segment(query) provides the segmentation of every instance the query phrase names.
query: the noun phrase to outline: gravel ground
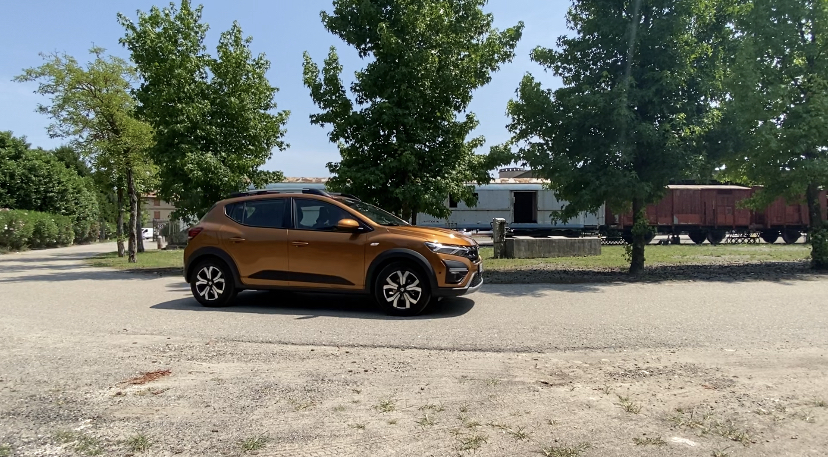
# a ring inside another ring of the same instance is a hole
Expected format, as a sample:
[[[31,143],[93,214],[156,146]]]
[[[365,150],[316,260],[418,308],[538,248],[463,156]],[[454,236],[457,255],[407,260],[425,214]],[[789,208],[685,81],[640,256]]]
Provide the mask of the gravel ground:
[[[826,455],[828,416],[828,323],[824,298],[828,285],[822,276],[799,275],[771,280],[743,277],[713,280],[557,285],[489,285],[476,295],[445,302],[419,319],[386,318],[360,298],[258,293],[241,294],[237,306],[217,311],[198,307],[179,278],[129,274],[83,267],[81,258],[112,247],[99,245],[0,256],[0,455],[52,456],[93,455],[444,456],[448,455],[515,456],[783,456]]]

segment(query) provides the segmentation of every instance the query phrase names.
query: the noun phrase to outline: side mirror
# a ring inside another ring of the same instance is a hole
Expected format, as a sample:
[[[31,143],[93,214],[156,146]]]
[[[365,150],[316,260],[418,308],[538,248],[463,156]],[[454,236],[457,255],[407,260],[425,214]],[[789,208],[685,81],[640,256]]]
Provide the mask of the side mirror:
[[[338,222],[336,227],[338,231],[347,232],[357,232],[360,228],[360,224],[356,220],[350,219],[342,219],[338,221]]]

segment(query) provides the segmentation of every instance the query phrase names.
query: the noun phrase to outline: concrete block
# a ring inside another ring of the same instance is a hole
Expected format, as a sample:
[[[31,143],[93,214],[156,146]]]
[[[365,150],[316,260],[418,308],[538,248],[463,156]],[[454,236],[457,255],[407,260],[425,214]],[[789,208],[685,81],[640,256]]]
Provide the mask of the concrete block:
[[[599,238],[576,238],[554,237],[540,238],[520,237],[506,239],[506,258],[526,259],[533,258],[565,257],[596,256],[601,254],[601,242]]]

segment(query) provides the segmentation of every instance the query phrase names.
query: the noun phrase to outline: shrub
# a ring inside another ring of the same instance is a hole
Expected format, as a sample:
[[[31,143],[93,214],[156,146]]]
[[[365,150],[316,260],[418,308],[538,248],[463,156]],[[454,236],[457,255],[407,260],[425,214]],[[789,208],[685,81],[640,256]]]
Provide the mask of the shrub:
[[[73,224],[71,217],[33,211],[13,210],[1,210],[0,215],[0,247],[15,250],[20,250],[29,247],[37,248],[70,245],[74,238]]]
[[[58,231],[58,227],[52,215],[45,213],[35,213],[30,213],[33,229],[32,235],[29,244],[31,247],[38,248],[51,247],[57,244]]]

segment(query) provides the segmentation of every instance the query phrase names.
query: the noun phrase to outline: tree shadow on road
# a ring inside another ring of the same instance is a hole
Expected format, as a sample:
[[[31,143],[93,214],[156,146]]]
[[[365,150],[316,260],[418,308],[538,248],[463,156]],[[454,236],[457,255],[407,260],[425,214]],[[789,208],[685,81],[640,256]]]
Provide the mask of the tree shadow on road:
[[[231,306],[219,308],[204,307],[191,297],[168,301],[151,306],[151,309],[183,311],[289,315],[296,316],[297,321],[322,317],[330,317],[360,319],[399,320],[424,319],[440,319],[457,317],[466,314],[474,307],[474,301],[464,297],[445,299],[439,302],[433,301],[420,316],[406,318],[389,316],[377,307],[369,297],[360,295],[316,294],[279,291],[247,291],[239,294]]]

